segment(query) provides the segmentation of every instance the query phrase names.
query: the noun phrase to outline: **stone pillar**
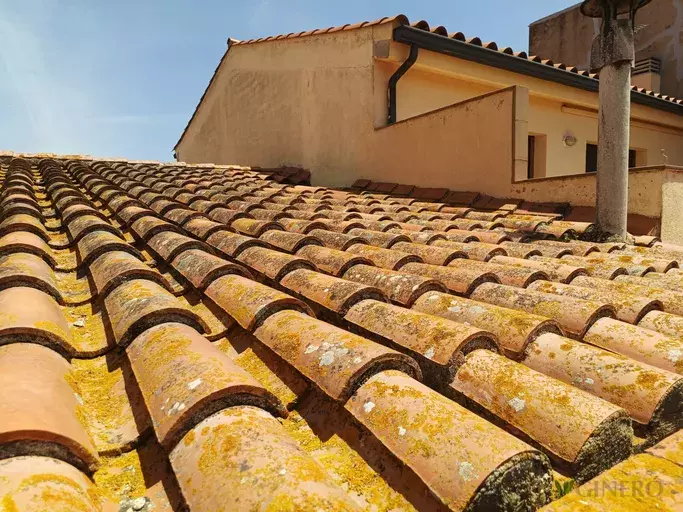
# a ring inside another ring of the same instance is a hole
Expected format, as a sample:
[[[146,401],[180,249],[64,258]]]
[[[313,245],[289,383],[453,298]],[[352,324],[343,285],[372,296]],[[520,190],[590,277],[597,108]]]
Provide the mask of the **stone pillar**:
[[[628,175],[628,155],[630,135],[630,87],[631,61],[621,61],[604,67],[600,71],[598,134],[597,206],[597,222],[599,230],[624,240],[627,235]]]
[[[600,32],[593,42],[591,50],[591,71],[600,73],[599,94],[599,117],[597,187],[597,234],[600,238],[627,241],[628,169],[630,106],[630,89],[631,69],[635,61],[634,32],[636,12],[652,0],[583,0],[580,9],[583,15],[602,20]]]

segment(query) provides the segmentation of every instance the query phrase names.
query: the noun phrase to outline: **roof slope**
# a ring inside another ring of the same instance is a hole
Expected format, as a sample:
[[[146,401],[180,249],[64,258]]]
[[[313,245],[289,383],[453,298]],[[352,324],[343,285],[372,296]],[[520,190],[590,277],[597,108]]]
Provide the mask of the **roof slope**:
[[[390,23],[394,23],[400,26],[409,26],[471,45],[498,52],[509,57],[521,59],[551,67],[558,70],[588,78],[598,80],[599,75],[570,65],[555,62],[535,55],[529,55],[523,51],[516,51],[509,47],[500,46],[495,42],[484,42],[478,37],[466,37],[463,32],[449,32],[447,28],[441,25],[431,27],[429,23],[423,20],[412,22],[403,14],[385,17],[376,20],[336,26],[246,40],[228,39],[228,47],[220,61],[182,133],[174,147],[175,150],[181,142],[195,117],[221,66],[228,54],[232,46],[249,45],[267,42],[328,34],[343,31],[355,30]],[[678,105],[683,105],[683,100],[632,85],[632,91],[652,97],[662,101]]]
[[[657,500],[679,506],[683,494],[677,434],[683,420],[683,298],[680,265],[683,249],[560,241],[554,236],[588,227],[546,215],[525,215],[507,205],[489,203],[487,209],[389,195],[280,184],[251,169],[85,159],[16,157],[0,159],[0,436],[0,503],[10,510],[172,510],[215,511],[217,502],[229,509],[323,510],[462,509],[480,510],[537,509],[553,497],[553,468],[581,482],[604,477],[664,479],[672,484]],[[649,456],[631,454],[653,447]]]

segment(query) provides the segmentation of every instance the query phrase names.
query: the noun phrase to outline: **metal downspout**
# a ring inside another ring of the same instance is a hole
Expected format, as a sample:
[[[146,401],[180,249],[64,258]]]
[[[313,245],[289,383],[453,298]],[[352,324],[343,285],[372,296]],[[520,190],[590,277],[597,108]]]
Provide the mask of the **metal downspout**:
[[[388,90],[389,88],[389,102],[388,123],[391,124],[395,123],[397,118],[397,85],[402,76],[411,68],[418,58],[419,47],[415,44],[410,45],[410,52],[408,57],[392,76],[390,76]]]

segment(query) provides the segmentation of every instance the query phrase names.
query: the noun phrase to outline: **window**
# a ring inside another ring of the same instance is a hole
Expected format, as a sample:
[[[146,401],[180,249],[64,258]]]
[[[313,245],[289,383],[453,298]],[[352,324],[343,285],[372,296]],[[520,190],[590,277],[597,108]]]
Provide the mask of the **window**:
[[[596,144],[586,143],[586,165],[585,172],[589,173],[597,171],[597,164],[598,148]],[[629,149],[628,162],[628,167],[632,168],[637,166],[637,150],[633,149]]]
[[[535,136],[528,136],[528,160],[527,179],[532,179],[534,176],[534,169],[535,147]]]

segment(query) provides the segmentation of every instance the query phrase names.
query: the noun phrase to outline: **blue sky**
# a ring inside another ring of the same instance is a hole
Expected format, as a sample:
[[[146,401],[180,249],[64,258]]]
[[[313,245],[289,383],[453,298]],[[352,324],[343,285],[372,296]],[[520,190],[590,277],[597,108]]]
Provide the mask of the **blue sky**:
[[[298,0],[197,0],[193,1],[165,0],[0,0],[0,149],[27,152],[50,152],[172,161],[172,149],[194,109],[226,47],[226,38],[247,39],[379,18],[399,13],[437,25],[521,50],[528,49],[528,23],[572,4],[571,0],[528,0],[513,2],[506,0],[470,1],[345,0],[341,2]]]

